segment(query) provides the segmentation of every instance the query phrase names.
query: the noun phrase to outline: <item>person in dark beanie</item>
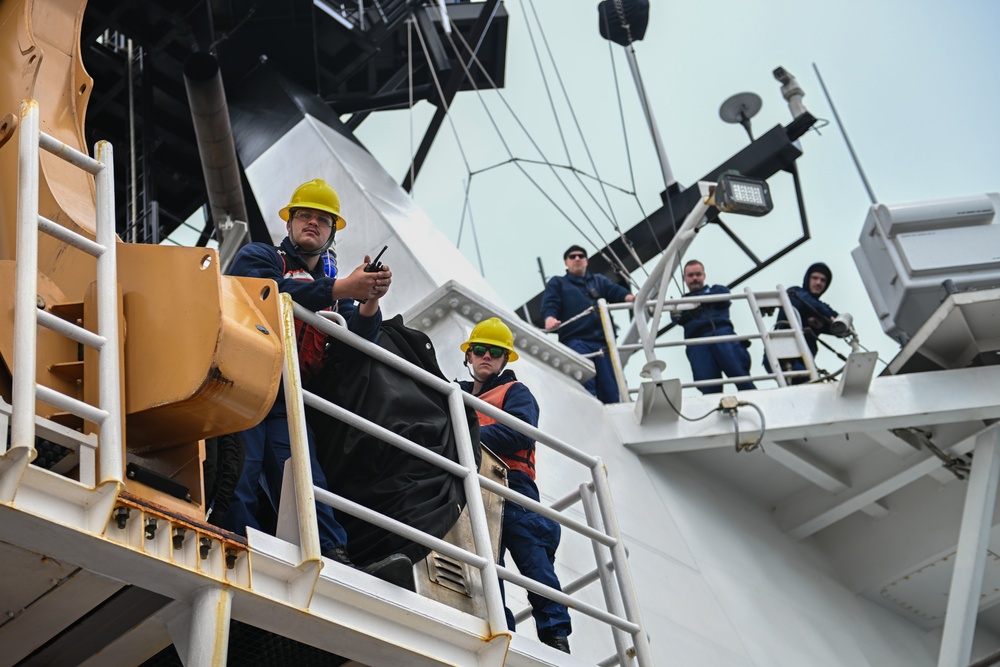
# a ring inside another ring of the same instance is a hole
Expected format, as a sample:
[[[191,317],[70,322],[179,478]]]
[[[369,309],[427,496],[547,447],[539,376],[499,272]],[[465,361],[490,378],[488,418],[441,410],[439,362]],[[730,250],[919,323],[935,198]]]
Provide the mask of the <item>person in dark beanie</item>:
[[[792,287],[787,290],[791,304],[797,313],[797,317],[801,323],[806,343],[814,359],[818,350],[817,338],[819,334],[831,334],[831,325],[839,313],[820,299],[832,282],[832,272],[828,265],[822,262],[816,262],[809,266],[804,275],[801,287]],[[805,371],[806,367],[802,358],[783,362],[783,371]],[[775,329],[790,329],[788,316],[783,308],[778,313]],[[791,380],[794,385],[808,381],[807,376],[800,376]],[[764,368],[771,373],[770,365],[765,357]]]

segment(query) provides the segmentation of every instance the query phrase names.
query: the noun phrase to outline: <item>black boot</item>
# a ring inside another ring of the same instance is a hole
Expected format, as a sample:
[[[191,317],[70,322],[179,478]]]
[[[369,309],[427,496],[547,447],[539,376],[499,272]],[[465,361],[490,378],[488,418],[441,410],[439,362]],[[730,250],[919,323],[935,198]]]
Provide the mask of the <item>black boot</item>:
[[[373,563],[363,567],[359,567],[351,560],[345,547],[341,546],[323,552],[324,556],[330,559],[361,571],[393,584],[411,591],[415,591],[415,583],[413,575],[412,564],[408,557],[402,554],[393,554]]]
[[[380,579],[411,591],[415,591],[415,582],[413,574],[413,565],[409,558],[403,554],[396,553],[360,568],[364,572]]]
[[[539,634],[539,638],[541,642],[567,654],[570,654],[570,648],[567,636],[555,633],[556,632],[544,632]]]

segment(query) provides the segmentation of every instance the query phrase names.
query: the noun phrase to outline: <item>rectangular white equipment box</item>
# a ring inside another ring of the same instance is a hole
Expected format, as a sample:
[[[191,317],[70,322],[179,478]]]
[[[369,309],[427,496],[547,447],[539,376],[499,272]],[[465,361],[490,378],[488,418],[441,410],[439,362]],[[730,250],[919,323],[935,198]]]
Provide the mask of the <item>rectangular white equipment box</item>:
[[[852,254],[884,331],[903,345],[910,339],[935,310],[950,290],[961,292],[1000,286],[1000,226],[997,222],[997,213],[1000,209],[1000,194],[990,193],[980,195],[896,205],[877,204],[872,206],[865,221],[860,238],[860,245]]]

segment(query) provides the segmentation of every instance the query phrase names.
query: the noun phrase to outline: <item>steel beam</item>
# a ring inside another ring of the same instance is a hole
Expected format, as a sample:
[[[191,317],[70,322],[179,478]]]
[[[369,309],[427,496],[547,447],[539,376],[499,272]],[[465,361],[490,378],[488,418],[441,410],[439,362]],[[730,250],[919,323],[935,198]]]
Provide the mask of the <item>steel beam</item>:
[[[961,524],[939,656],[938,667],[963,667],[970,662],[992,519],[1000,468],[1000,431],[993,429],[982,433],[976,439],[972,467]]]
[[[904,461],[889,452],[878,451],[863,462],[853,474],[853,487],[834,496],[824,491],[809,490],[795,494],[778,505],[775,514],[780,527],[793,538],[803,539],[926,475],[943,464],[941,460],[929,452],[925,452]],[[967,432],[975,427],[971,425],[953,438],[952,443],[940,447],[953,456],[963,455],[972,449],[978,436],[993,431],[995,427],[979,428],[972,432]]]

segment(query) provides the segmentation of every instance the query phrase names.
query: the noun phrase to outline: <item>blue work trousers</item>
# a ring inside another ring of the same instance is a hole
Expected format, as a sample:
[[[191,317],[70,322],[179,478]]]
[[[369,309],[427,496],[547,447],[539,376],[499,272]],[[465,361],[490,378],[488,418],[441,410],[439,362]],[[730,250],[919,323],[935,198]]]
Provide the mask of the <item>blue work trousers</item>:
[[[589,357],[595,366],[596,373],[595,377],[583,383],[584,388],[599,399],[602,403],[609,404],[618,403],[621,399],[612,363],[604,342],[587,340],[574,339],[561,342],[580,354],[586,354],[604,350],[604,355]]]
[[[731,341],[701,345],[690,345],[686,347],[686,353],[691,365],[693,378],[696,381],[722,378],[724,372],[727,377],[740,377],[749,375],[751,359],[748,350],[739,342]],[[702,394],[721,393],[723,389],[722,384],[713,386],[698,387]],[[735,383],[739,390],[754,390],[756,385],[750,381]],[[719,327],[711,335],[733,335],[733,330],[728,327]]]
[[[284,414],[278,415],[270,414],[256,426],[242,432],[245,449],[244,467],[236,488],[223,528],[245,536],[247,526],[260,529],[256,516],[258,500],[258,485],[262,485],[276,512],[280,501],[282,480],[285,462],[291,457],[287,418]],[[347,545],[346,531],[335,519],[332,508],[317,501],[316,506],[321,552],[326,553],[336,547]],[[324,489],[328,488],[325,476],[317,461],[313,431],[307,426],[307,433],[313,484]]]
[[[499,565],[504,566],[504,552],[508,550],[519,572],[527,577],[557,590],[562,590],[554,569],[554,560],[561,536],[561,527],[555,521],[524,508],[509,500],[505,505],[501,539]],[[566,606],[529,591],[527,595],[531,608],[537,631],[540,637],[548,633],[567,637],[571,631],[571,620]],[[509,631],[515,631],[515,625],[513,615],[505,604],[505,613]],[[504,600],[504,581],[500,580],[501,595]]]

